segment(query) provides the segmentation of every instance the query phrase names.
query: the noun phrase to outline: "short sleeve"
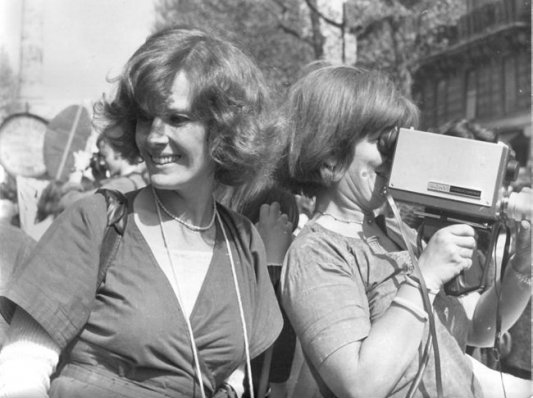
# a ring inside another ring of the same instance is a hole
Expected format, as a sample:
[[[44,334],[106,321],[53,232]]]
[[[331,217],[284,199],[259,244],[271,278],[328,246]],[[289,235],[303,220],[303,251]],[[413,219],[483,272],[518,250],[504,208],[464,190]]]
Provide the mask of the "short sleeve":
[[[260,236],[256,229],[251,225],[251,250],[254,263],[256,284],[253,314],[253,322],[252,335],[250,339],[250,354],[252,358],[256,357],[273,344],[280,333],[283,325],[283,321],[278,302],[275,295],[266,264],[266,256],[264,246]]]
[[[100,248],[106,224],[106,214],[105,201],[102,195],[93,195],[77,202],[63,212],[52,224],[40,240],[25,263],[15,269],[10,282],[0,294],[0,311],[6,320],[10,321],[16,304],[28,313],[45,329],[58,345],[62,348],[78,333],[86,322],[95,297]]]
[[[310,232],[299,236],[290,247],[286,257],[281,280],[282,304],[309,360],[318,368],[327,357],[347,344],[366,338],[370,330],[369,307],[362,278],[356,268],[354,256],[346,249],[346,245],[338,236],[336,241],[324,233]]]

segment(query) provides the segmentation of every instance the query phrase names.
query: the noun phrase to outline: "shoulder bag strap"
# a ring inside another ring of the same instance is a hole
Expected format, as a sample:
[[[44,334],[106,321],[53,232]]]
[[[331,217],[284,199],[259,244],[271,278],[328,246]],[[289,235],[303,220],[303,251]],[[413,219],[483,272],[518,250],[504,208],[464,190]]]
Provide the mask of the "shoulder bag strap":
[[[127,199],[124,194],[116,190],[104,189],[100,189],[96,192],[101,194],[105,197],[107,208],[107,224],[102,243],[100,254],[99,269],[97,281],[97,290],[104,280],[108,268],[115,256],[121,241],[127,222]]]

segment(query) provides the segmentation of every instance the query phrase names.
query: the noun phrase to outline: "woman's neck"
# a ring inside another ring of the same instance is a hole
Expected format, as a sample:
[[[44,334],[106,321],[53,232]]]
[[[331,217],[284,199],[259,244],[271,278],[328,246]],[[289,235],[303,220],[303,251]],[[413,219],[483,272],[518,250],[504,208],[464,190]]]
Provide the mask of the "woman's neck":
[[[195,192],[195,194],[183,193],[179,191],[173,190],[154,189],[155,196],[154,201],[159,201],[159,205],[167,215],[173,218],[177,218],[191,225],[201,227],[208,225],[213,220],[215,208],[214,198],[212,192]]]
[[[352,222],[361,222],[369,218],[374,219],[374,213],[370,210],[365,210],[350,198],[336,193],[327,192],[327,193],[317,195],[316,201],[315,212],[327,215],[339,221]]]
[[[315,214],[313,218],[316,222],[328,229],[347,237],[362,238],[367,228],[373,226],[374,222],[374,216],[373,212],[364,210],[353,201],[326,193],[327,194],[318,195],[316,201]]]

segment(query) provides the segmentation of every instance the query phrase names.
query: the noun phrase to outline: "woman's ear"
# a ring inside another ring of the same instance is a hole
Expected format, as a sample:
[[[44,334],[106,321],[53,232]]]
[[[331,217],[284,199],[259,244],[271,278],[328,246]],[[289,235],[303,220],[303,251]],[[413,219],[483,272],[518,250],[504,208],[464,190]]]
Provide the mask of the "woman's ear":
[[[324,167],[329,170],[333,171],[335,169],[336,163],[335,159],[331,156],[324,161],[323,166]]]
[[[337,161],[333,156],[329,156],[323,163],[320,170],[321,177],[324,183],[328,186],[339,181],[342,177],[343,173],[339,169]]]

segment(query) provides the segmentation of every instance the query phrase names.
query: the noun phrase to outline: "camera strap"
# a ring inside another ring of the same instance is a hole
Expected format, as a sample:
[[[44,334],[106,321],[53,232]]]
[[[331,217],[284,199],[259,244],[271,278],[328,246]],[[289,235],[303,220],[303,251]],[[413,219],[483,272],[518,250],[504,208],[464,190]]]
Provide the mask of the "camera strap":
[[[499,370],[501,371],[501,365],[500,361],[501,359],[500,346],[502,335],[502,321],[501,306],[502,296],[501,285],[498,287],[496,276],[495,282],[496,293],[497,297],[495,314],[496,320],[495,338],[494,342],[493,351],[498,361]],[[503,227],[506,236],[500,269],[500,274],[499,278],[501,284],[502,283],[507,266],[510,259],[510,242],[511,232],[504,222],[500,222],[495,230],[499,232]],[[497,238],[494,244],[492,256],[493,256],[495,263],[497,257],[496,253],[497,243]],[[497,264],[494,269],[497,270]]]
[[[400,233],[407,249],[414,269],[414,273],[420,282],[420,289],[425,309],[428,315],[429,327],[430,334],[426,342],[420,368],[410,388],[408,397],[412,396],[416,390],[422,378],[429,356],[429,349],[430,343],[433,347],[435,364],[436,382],[437,394],[438,398],[443,398],[442,381],[442,376],[440,360],[440,353],[438,345],[433,308],[429,299],[429,294],[425,282],[418,265],[418,261],[411,243],[407,237],[407,233],[398,208],[389,192],[386,189],[385,194],[388,203],[400,228]]]

